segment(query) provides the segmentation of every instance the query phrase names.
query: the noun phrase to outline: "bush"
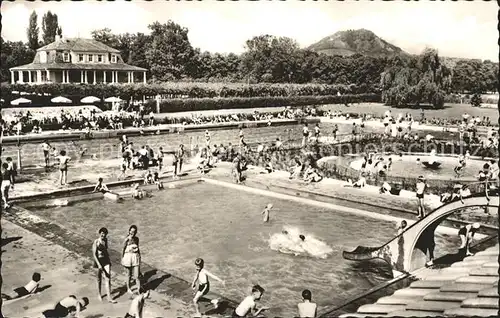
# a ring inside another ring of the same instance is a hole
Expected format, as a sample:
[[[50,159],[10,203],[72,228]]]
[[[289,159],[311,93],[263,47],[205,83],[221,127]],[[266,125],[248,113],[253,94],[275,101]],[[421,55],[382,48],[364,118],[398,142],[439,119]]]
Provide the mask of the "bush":
[[[316,105],[325,104],[340,104],[351,103],[376,102],[380,102],[380,96],[375,94],[362,94],[358,95],[347,95],[339,96],[335,95],[325,96],[301,96],[279,97],[265,97],[243,98],[234,97],[232,98],[211,98],[189,99],[171,99],[160,101],[160,112],[164,113],[173,112],[191,111],[212,110],[227,109],[273,107],[294,106]],[[155,110],[157,101],[149,100],[146,105]]]
[[[482,99],[480,94],[475,93],[472,97],[471,100],[471,105],[475,107],[480,107],[482,102]]]
[[[280,97],[303,96],[328,96],[340,94],[377,94],[377,90],[366,85],[357,86],[353,85],[295,84],[260,84],[222,83],[170,82],[145,85],[141,84],[98,84],[94,85],[88,84],[62,84],[58,83],[35,85],[1,83],[1,96],[8,104],[12,100],[18,98],[19,94],[12,94],[13,91],[28,93],[27,99],[34,95],[47,94],[48,98],[60,95],[67,97],[74,97],[75,102],[85,96],[95,96],[101,98],[105,98],[113,96],[118,96],[124,100],[128,100],[131,98],[140,99],[144,96],[152,97],[160,94],[164,99],[175,98],[232,98]]]

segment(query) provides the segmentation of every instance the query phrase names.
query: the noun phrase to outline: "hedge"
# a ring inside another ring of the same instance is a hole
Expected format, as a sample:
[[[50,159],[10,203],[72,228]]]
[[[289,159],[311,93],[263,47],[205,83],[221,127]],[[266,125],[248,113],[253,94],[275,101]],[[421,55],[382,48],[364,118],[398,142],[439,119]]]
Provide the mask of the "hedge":
[[[359,95],[345,95],[339,96],[335,95],[323,96],[301,96],[279,97],[266,97],[244,98],[211,98],[189,99],[168,99],[160,102],[160,112],[164,113],[173,112],[190,111],[213,110],[227,109],[250,108],[280,107],[285,106],[298,106],[328,104],[343,104],[369,102],[380,102],[380,95],[372,94],[361,94]],[[156,101],[150,100],[145,105],[155,109],[156,105]]]
[[[131,98],[140,99],[144,96],[152,96],[161,95],[165,98],[224,98],[237,97],[241,98],[260,97],[320,96],[328,96],[340,94],[367,94],[380,93],[376,90],[364,85],[358,86],[350,85],[296,84],[252,84],[230,83],[200,83],[169,82],[158,84],[98,84],[94,85],[88,84],[62,84],[58,83],[34,85],[1,83],[1,96],[6,102],[20,96],[12,91],[29,93],[29,95],[44,94],[55,96],[61,95],[66,97],[73,96],[79,97],[90,96],[104,97],[119,96],[126,101]]]

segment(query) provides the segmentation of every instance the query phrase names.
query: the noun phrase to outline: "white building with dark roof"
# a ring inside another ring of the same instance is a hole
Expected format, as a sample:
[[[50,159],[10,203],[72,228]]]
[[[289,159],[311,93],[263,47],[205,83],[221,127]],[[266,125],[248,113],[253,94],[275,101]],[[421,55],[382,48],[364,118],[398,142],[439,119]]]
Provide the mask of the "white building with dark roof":
[[[74,38],[63,38],[56,36],[56,41],[38,49],[32,63],[11,68],[11,83],[27,83],[32,84],[55,83],[87,83],[92,84],[105,83],[146,83],[146,69],[139,67],[125,64],[121,56],[119,51],[104,44],[92,39]]]

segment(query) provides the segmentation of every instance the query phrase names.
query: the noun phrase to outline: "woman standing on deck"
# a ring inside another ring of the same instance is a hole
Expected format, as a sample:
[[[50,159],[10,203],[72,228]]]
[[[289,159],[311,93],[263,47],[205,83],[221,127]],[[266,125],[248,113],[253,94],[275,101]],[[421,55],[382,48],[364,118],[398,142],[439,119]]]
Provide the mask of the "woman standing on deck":
[[[66,151],[65,150],[61,150],[60,154],[57,158],[59,161],[59,166],[60,176],[59,181],[61,185],[67,185],[67,181],[68,163],[71,159],[70,157],[66,155]]]
[[[111,303],[116,303],[111,296],[111,264],[109,255],[108,250],[108,243],[107,238],[108,232],[107,228],[103,227],[104,228],[99,229],[99,236],[93,243],[92,249],[94,260],[94,268],[97,268],[97,270],[98,299],[102,302],[102,297],[101,286],[102,278],[104,275],[104,281],[105,281],[108,300]]]
[[[133,293],[130,287],[130,282],[133,276],[136,282],[138,294],[140,290],[140,282],[139,278],[140,264],[141,259],[140,255],[139,244],[139,238],[136,236],[137,232],[137,225],[131,225],[129,229],[129,234],[124,241],[124,245],[122,253],[122,265],[128,269],[127,289],[128,293],[133,294]]]

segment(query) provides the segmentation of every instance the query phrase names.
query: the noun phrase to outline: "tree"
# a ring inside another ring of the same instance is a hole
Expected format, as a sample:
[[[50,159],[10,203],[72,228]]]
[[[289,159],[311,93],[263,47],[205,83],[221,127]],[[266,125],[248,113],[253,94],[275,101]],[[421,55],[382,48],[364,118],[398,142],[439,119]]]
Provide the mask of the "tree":
[[[152,40],[150,46],[146,51],[146,57],[150,67],[151,74],[154,80],[165,81],[184,78],[188,75],[188,66],[191,62],[195,52],[188,39],[188,29],[181,26],[170,20],[165,25],[158,22],[149,25]]]
[[[131,44],[129,56],[128,60],[130,64],[148,69],[149,71],[150,66],[147,60],[146,55],[146,50],[151,44],[151,37],[142,33],[137,33],[132,44]]]
[[[92,31],[91,34],[93,39],[104,44],[109,46],[113,48],[117,48],[119,45],[119,40],[118,36],[112,33],[111,29],[107,28],[103,28],[105,29],[100,29]]]
[[[42,23],[43,41],[45,45],[46,45],[55,41],[55,36],[58,35],[59,30],[61,35],[63,30],[59,27],[58,22],[58,18],[57,14],[53,13],[50,12],[52,11],[47,11],[49,12],[45,13],[42,19]]]
[[[28,46],[33,50],[35,50],[39,48],[39,28],[37,22],[38,17],[35,11],[33,11],[30,16],[29,20],[29,24],[27,30]]]
[[[244,70],[247,76],[255,78],[257,81],[282,82],[291,82],[292,76],[298,69],[297,61],[289,57],[299,53],[300,49],[296,41],[286,37],[277,37],[269,35],[262,35],[252,38],[246,42],[246,50],[241,57]]]
[[[475,92],[471,99],[471,105],[475,107],[480,107],[482,102],[482,99],[480,94]]]
[[[58,26],[57,31],[57,35],[61,37],[62,35],[62,30],[61,26]]]
[[[381,77],[382,99],[387,105],[402,106],[409,104],[413,104],[418,106],[422,103],[428,103],[437,108],[444,106],[444,96],[450,91],[451,83],[451,72],[440,60],[437,51],[430,49],[426,49],[419,57],[403,57],[397,56],[391,59]]]
[[[1,38],[0,64],[0,76],[1,82],[6,82],[10,80],[10,73],[9,69],[12,67],[32,63],[35,53],[35,52],[27,47],[23,42],[15,42],[5,41]]]

